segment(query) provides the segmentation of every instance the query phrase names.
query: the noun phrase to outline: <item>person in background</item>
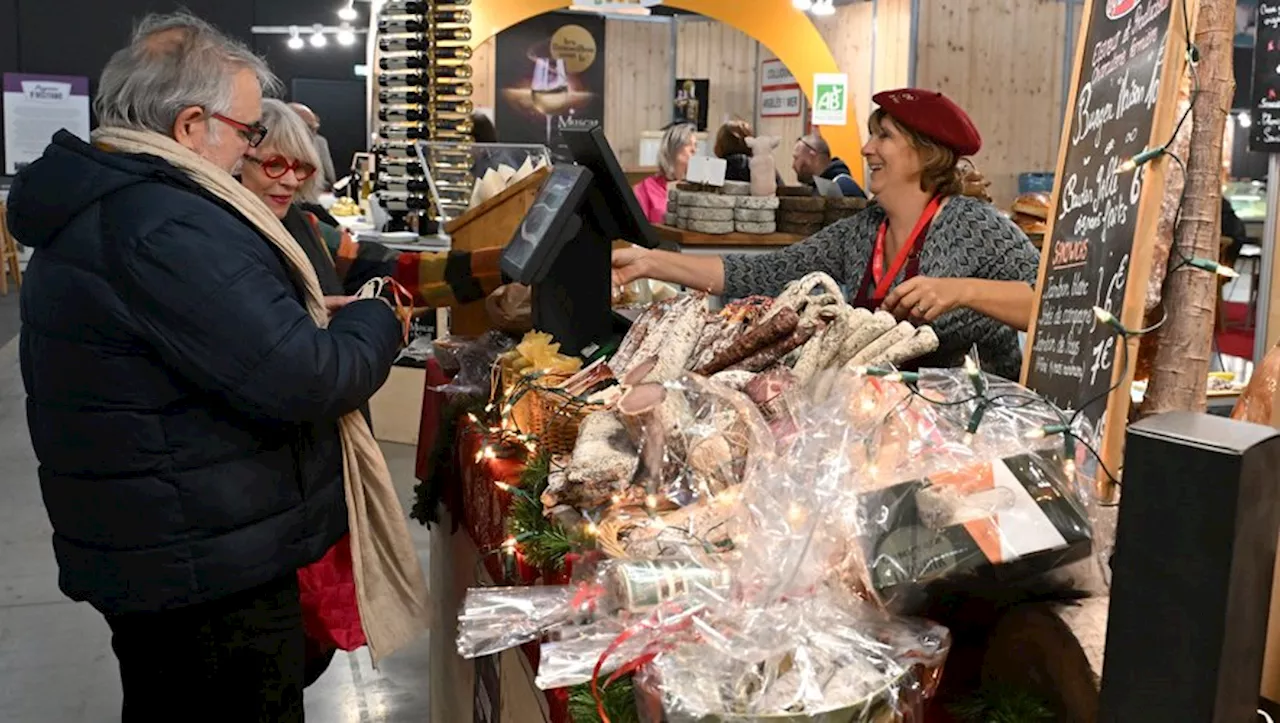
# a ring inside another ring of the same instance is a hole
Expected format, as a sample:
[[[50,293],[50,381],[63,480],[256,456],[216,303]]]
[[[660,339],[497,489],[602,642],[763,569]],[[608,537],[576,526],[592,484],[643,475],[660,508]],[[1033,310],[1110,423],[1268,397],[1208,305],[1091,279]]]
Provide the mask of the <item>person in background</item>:
[[[633,189],[639,201],[642,212],[651,223],[658,224],[664,223],[667,207],[669,183],[683,180],[687,174],[689,162],[697,148],[694,126],[687,123],[678,123],[667,128],[662,138],[659,151],[659,171],[636,185]]]
[[[938,351],[919,361],[920,366],[956,366],[976,345],[982,366],[992,373],[1016,380],[1023,360],[1017,332],[1029,326],[1040,255],[1020,230],[991,205],[962,195],[961,159],[979,152],[982,138],[965,112],[942,94],[912,88],[878,93],[873,100],[878,104],[869,121],[870,137],[862,151],[870,170],[870,185],[878,203],[782,251],[756,255],[698,256],[635,248],[613,252],[614,284],[620,286],[640,278],[654,278],[735,298],[758,294],[778,295],[786,284],[818,270],[830,275],[849,292],[854,306],[887,310],[900,319],[933,326],[940,342]]]
[[[828,143],[819,135],[815,133],[799,137],[793,149],[793,168],[800,182],[807,185],[814,185],[814,178],[821,178],[832,181],[838,184],[844,196],[851,197],[865,198],[866,194],[853,177],[847,164],[839,158],[833,158]]]
[[[1243,221],[1239,218],[1228,198],[1224,195],[1221,202],[1221,235],[1231,239],[1231,243],[1223,250],[1223,263],[1234,268],[1239,259],[1241,250],[1249,238],[1247,228]]]
[[[750,124],[743,120],[732,120],[723,124],[718,130],[713,151],[715,156],[726,161],[726,172],[725,179],[730,181],[751,182],[750,168],[751,150],[745,139],[753,135]]]
[[[498,137],[495,125],[488,115],[480,111],[476,111],[471,116],[473,128],[472,134],[475,143],[498,143]]]
[[[329,144],[326,138],[320,134],[320,120],[317,114],[304,104],[295,102],[290,104],[291,108],[305,121],[308,127],[321,162],[320,168],[323,173],[322,182],[316,185],[313,201],[317,199],[320,192],[332,189],[337,180],[335,168]]]
[[[95,102],[98,122],[92,145],[60,130],[42,156],[20,174],[9,198],[9,229],[34,251],[22,289],[21,357],[30,432],[64,594],[97,608],[109,624],[123,686],[123,723],[167,721],[303,721],[304,637],[297,570],[318,560],[348,532],[341,419],[367,402],[388,377],[402,339],[402,323],[387,295],[343,304],[323,328],[316,323],[274,228],[263,228],[257,201],[231,175],[268,131],[260,122],[263,90],[279,83],[255,53],[194,16],[179,13],[142,19],[129,46],[111,56],[102,73]]]

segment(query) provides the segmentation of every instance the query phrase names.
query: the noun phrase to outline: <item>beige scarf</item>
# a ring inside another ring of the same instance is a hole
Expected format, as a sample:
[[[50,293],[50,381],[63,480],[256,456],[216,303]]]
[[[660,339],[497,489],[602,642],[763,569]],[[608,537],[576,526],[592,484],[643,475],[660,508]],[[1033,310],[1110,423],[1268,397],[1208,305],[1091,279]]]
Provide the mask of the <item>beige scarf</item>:
[[[428,628],[427,585],[386,462],[363,415],[354,411],[340,419],[340,434],[343,452],[345,492],[348,509],[351,550],[360,617],[374,663],[415,639]],[[102,127],[93,134],[93,142],[124,153],[153,155],[171,163],[216,197],[230,204],[281,252],[305,291],[305,307],[318,327],[325,328],[329,320],[316,272],[301,247],[266,205],[228,174],[173,140],[157,133]]]

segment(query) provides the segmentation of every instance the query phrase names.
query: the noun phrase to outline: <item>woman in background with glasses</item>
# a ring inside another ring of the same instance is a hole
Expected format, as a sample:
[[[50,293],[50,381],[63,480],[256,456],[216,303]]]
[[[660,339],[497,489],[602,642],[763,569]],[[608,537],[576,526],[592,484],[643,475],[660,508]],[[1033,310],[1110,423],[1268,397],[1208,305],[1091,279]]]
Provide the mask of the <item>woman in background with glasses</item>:
[[[319,158],[304,120],[280,100],[264,99],[261,125],[269,129],[257,147],[250,147],[243,159],[241,180],[283,223],[311,260],[331,312],[341,307],[367,280],[391,276],[413,294],[415,307],[440,307],[483,299],[501,283],[499,264],[501,247],[474,252],[400,252],[374,242],[356,242],[344,229],[324,223],[299,205],[318,178]],[[353,650],[365,644],[354,595],[354,584],[349,565],[334,564],[345,539],[320,561],[300,572],[300,592],[307,635],[307,685],[319,677],[328,665],[336,649]]]
[[[320,162],[305,121],[280,100],[264,99],[262,123],[269,130],[260,144],[249,149],[243,160],[240,179],[243,185],[259,197],[282,222],[312,260],[323,291],[335,309],[370,279],[391,276],[414,295],[414,306],[439,308],[483,299],[501,283],[499,264],[502,247],[472,252],[400,252],[375,242],[356,242],[343,228],[324,223],[300,206],[309,188],[318,182],[317,173]]]

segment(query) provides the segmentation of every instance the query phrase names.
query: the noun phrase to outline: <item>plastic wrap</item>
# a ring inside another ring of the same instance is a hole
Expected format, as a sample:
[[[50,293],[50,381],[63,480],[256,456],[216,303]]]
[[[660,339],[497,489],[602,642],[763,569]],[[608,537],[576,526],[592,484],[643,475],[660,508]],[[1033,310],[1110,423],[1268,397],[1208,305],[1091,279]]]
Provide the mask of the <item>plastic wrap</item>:
[[[576,585],[469,589],[458,617],[458,653],[465,658],[473,658],[506,650],[553,633],[563,634],[572,627],[578,628],[570,636],[598,632],[592,625],[603,624],[608,631],[621,622],[640,618],[667,604],[699,599],[708,596],[718,597],[728,591],[731,581],[725,569],[703,566],[693,560],[615,560],[601,565],[593,579]],[[596,658],[604,648],[603,644],[596,652]]]
[[[435,341],[433,350],[435,357],[445,372],[456,373],[451,382],[434,390],[451,395],[481,397],[489,395],[492,387],[491,370],[498,357],[516,346],[511,338],[500,332],[492,331],[473,339],[449,338]]]

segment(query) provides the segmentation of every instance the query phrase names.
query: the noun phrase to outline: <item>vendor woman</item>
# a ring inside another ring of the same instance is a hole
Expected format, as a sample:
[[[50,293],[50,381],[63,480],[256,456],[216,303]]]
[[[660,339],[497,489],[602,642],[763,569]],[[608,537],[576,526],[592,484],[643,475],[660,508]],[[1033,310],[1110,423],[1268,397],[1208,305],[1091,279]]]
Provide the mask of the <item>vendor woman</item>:
[[[844,288],[854,306],[886,310],[903,320],[932,325],[940,340],[939,351],[920,361],[921,366],[956,366],[974,346],[986,371],[1014,380],[1020,375],[1022,355],[1017,332],[1026,330],[1032,313],[1039,255],[1022,232],[990,205],[961,195],[960,159],[979,152],[982,138],[966,113],[941,93],[904,88],[874,95],[877,106],[869,121],[870,138],[862,150],[870,172],[869,186],[877,201],[870,209],[830,226],[802,242],[775,253],[757,255],[699,256],[633,248],[613,252],[614,282],[621,285],[637,278],[655,278],[735,298],[756,294],[778,295],[786,284],[817,270],[831,275]]]

